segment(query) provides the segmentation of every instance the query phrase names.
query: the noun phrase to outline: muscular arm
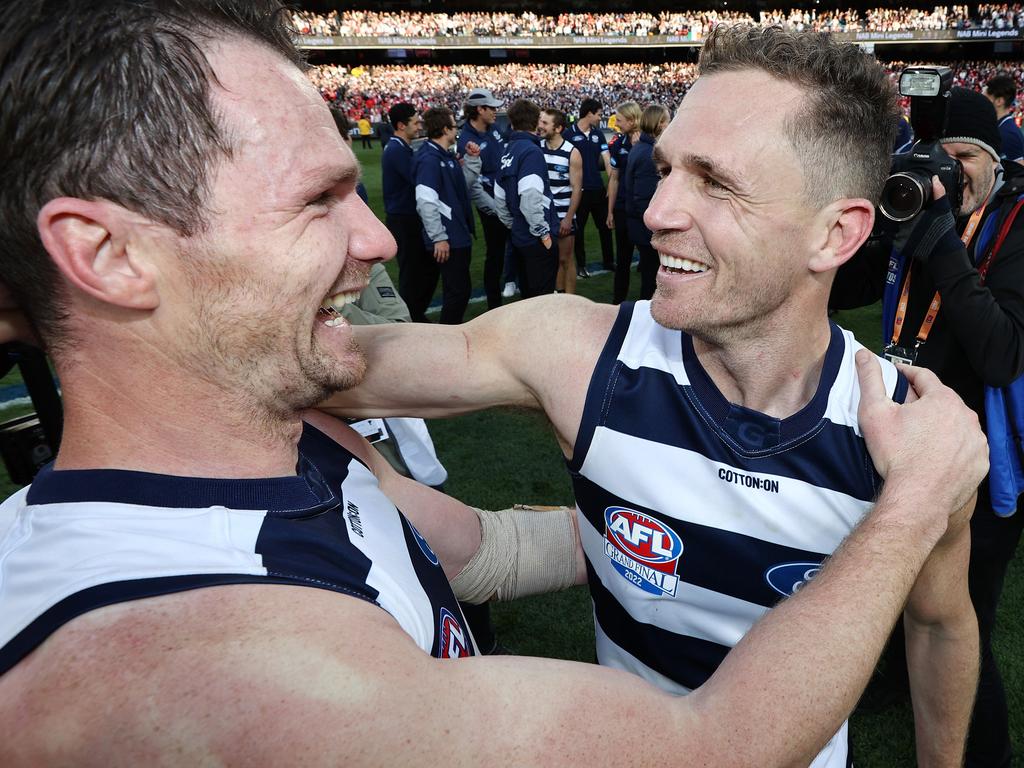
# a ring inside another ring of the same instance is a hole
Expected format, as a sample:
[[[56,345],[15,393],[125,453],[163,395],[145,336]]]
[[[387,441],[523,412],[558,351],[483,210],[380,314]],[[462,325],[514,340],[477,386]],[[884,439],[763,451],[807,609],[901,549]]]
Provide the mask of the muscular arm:
[[[320,407],[340,416],[401,416],[444,417],[501,405],[544,409],[554,425],[564,451],[570,453],[578,430],[589,379],[616,316],[616,308],[573,296],[553,295],[517,302],[486,313],[468,323],[457,326],[414,324],[352,328],[367,357],[367,375],[359,387],[334,395]]]
[[[915,718],[918,765],[927,768],[933,766],[960,767],[975,695],[978,673],[978,632],[976,618],[967,585],[967,572],[970,554],[970,529],[968,523],[974,503],[972,499],[970,506],[961,513],[928,559],[911,593],[904,616],[907,659]]]

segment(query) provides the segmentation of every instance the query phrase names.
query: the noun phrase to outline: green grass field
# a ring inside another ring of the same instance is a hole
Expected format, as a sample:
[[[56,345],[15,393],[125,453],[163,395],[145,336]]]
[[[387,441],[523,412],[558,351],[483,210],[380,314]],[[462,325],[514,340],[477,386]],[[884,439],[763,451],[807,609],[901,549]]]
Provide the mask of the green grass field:
[[[431,430],[440,456],[451,475],[446,489],[453,495],[475,506],[498,508],[521,502],[572,504],[573,496],[560,453],[544,417],[532,412],[497,410],[446,420],[431,421]],[[555,657],[590,662],[594,659],[591,605],[584,587],[493,607],[493,616],[501,641],[518,654]],[[887,687],[872,684],[854,717],[852,728],[857,768],[897,768],[914,765],[912,718],[908,701],[890,694]],[[1019,559],[1010,567],[995,644],[1010,702],[1012,732],[1016,749],[1024,751],[1024,666],[1020,651],[1024,633],[1024,574]],[[879,347],[880,312],[877,307],[841,314],[835,319],[871,348]],[[384,219],[380,196],[379,146],[369,150],[355,149],[364,167],[364,178],[375,212]],[[596,301],[610,301],[612,287],[610,274],[578,281],[578,292]],[[483,243],[475,244],[472,268],[474,288],[482,287]],[[587,226],[588,261],[600,261],[595,229]],[[471,303],[467,319],[485,310],[484,302]],[[637,298],[639,278],[633,274],[631,298]],[[3,411],[4,420],[28,408]],[[14,488],[3,477],[5,495]],[[393,277],[398,276],[395,262],[388,265]],[[14,373],[0,382],[5,385],[18,377]]]

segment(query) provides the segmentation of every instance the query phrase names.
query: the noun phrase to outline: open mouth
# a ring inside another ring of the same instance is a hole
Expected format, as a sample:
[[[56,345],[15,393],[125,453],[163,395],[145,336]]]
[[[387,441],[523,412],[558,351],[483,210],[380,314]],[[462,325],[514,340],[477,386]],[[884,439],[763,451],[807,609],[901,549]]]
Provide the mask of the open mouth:
[[[329,327],[334,327],[345,324],[347,322],[343,317],[341,313],[342,308],[347,304],[358,300],[360,293],[359,291],[348,291],[327,296],[322,302],[317,313],[323,324]]]
[[[701,262],[692,260],[679,258],[662,254],[658,254],[661,266],[665,271],[671,274],[696,274],[708,271],[709,266]]]

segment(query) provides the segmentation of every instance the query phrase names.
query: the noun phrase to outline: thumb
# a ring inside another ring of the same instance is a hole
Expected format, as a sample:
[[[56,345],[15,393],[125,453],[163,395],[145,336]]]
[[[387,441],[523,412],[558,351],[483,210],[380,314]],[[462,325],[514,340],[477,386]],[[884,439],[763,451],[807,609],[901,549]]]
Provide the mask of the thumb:
[[[883,400],[887,400],[880,364],[874,354],[865,349],[861,349],[856,354],[855,360],[861,393],[860,404],[861,411],[868,406]]]

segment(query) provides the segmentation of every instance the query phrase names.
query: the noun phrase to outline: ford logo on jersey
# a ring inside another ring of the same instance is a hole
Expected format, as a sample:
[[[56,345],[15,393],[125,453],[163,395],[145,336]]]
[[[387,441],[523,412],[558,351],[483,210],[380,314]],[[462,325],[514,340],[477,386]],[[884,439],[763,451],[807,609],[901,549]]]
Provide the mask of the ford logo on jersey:
[[[653,517],[631,509],[615,506],[606,508],[605,553],[609,558],[614,569],[635,586],[651,594],[675,596],[678,585],[677,566],[683,550],[683,543],[676,532]]]
[[[769,569],[765,574],[766,581],[774,590],[786,597],[794,594],[818,574],[821,568],[821,564],[812,562],[797,562],[777,565]]]
[[[411,523],[408,524],[412,535],[417,544],[424,555],[431,564],[436,566],[440,564],[437,556],[430,547],[425,539]]]

